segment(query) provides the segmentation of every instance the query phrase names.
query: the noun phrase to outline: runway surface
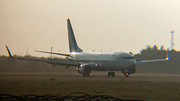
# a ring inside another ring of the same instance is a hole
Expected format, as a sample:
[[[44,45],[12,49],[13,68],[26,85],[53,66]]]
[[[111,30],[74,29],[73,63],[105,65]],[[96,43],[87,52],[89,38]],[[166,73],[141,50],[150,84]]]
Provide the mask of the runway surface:
[[[53,78],[57,80],[78,81],[84,80],[88,80],[105,81],[117,81],[121,80],[130,81],[142,81],[159,82],[175,82],[180,83],[180,74],[136,74],[138,73],[133,74],[128,77],[124,77],[123,73],[117,72],[115,77],[107,77],[107,72],[94,72],[90,74],[90,77],[82,77],[82,75],[77,73],[78,72],[62,72],[60,73],[0,73],[0,80],[16,80],[20,79],[29,80],[51,80],[49,79]]]

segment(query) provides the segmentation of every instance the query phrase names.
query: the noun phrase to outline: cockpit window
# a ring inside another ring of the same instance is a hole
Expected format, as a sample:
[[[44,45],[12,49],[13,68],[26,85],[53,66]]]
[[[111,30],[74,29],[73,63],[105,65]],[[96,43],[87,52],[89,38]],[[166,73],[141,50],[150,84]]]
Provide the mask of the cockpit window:
[[[134,59],[134,57],[125,57],[122,59]]]

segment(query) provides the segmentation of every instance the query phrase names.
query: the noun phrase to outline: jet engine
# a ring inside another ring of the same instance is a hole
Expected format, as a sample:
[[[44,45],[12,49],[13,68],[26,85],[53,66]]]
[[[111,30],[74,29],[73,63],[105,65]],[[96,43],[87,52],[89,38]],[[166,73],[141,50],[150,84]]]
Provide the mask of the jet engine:
[[[91,66],[90,66],[87,64],[80,64],[78,68],[77,69],[78,73],[86,75],[90,75],[88,74],[92,72]]]

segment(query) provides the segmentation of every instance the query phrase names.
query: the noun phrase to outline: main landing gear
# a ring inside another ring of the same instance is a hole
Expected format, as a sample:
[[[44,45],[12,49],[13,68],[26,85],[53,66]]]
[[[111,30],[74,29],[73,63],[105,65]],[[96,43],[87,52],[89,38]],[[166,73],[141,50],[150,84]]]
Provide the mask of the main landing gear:
[[[115,72],[111,71],[112,72],[108,72],[108,77],[112,76],[113,78],[115,76]]]

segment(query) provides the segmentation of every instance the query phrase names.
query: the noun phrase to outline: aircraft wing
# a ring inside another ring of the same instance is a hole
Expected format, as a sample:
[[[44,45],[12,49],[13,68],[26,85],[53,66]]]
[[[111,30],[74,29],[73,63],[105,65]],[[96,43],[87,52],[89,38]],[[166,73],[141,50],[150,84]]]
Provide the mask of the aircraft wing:
[[[70,60],[58,59],[44,59],[34,58],[20,57],[13,57],[7,45],[6,44],[6,48],[10,57],[15,59],[26,60],[37,61],[41,61],[46,62],[50,64],[59,65],[72,66],[78,66],[79,64],[79,62],[74,60]]]
[[[165,59],[158,59],[148,60],[144,60],[136,61],[136,64],[140,64],[145,63],[154,62],[165,61],[170,60],[169,53],[169,47],[167,50],[167,54]]]
[[[170,59],[165,58],[167,59],[160,59],[148,60],[144,60],[136,61],[136,64],[140,64],[145,63],[153,62],[166,61]]]
[[[34,51],[38,52],[45,53],[58,55],[69,56],[71,55],[69,54],[65,54],[59,53],[49,52],[36,50]]]

